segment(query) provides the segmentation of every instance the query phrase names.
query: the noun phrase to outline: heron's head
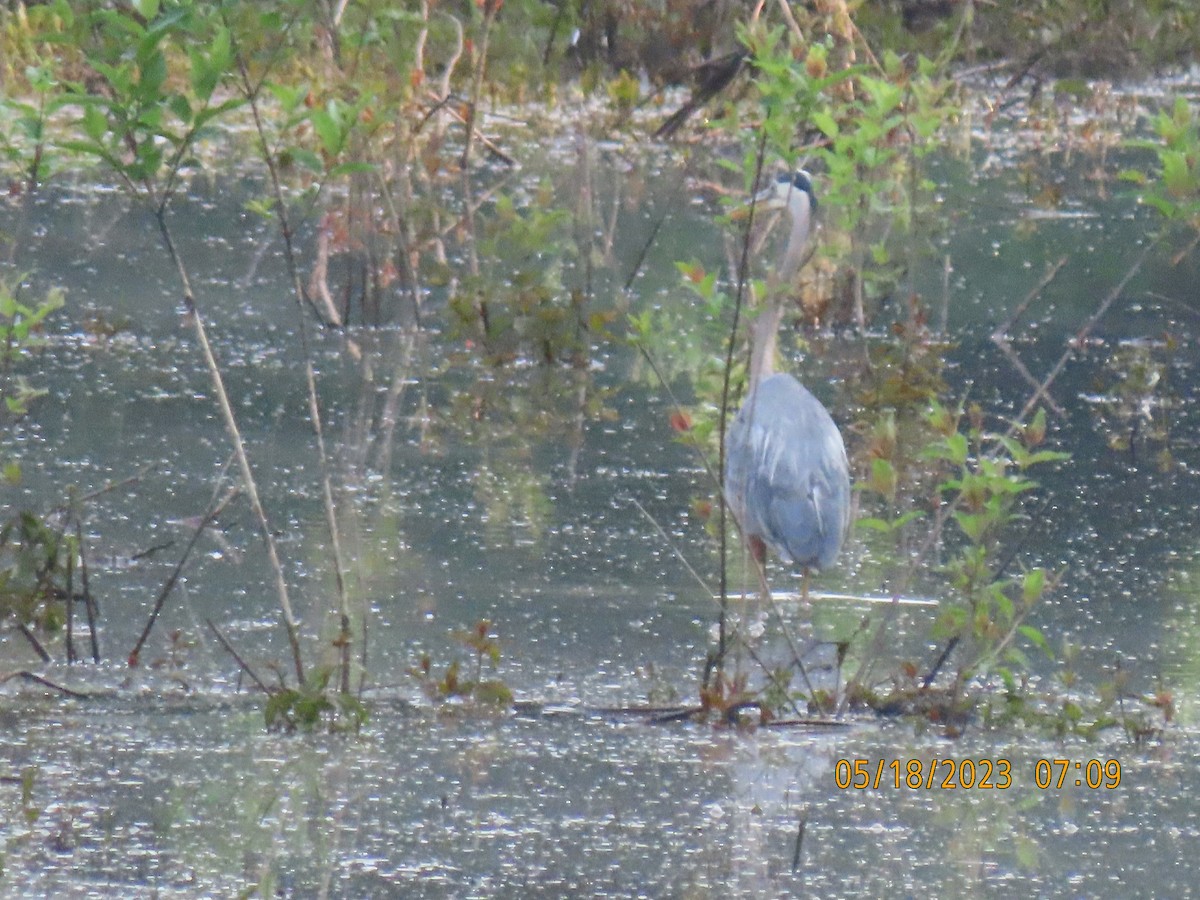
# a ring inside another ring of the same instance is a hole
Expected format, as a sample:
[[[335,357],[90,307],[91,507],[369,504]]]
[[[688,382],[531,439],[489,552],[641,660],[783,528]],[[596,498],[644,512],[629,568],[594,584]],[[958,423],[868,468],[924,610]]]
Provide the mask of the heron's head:
[[[754,201],[771,209],[787,209],[795,216],[806,214],[810,216],[815,214],[818,205],[813,189],[811,177],[807,171],[801,169],[791,174],[784,173],[777,176],[773,182],[755,196]]]

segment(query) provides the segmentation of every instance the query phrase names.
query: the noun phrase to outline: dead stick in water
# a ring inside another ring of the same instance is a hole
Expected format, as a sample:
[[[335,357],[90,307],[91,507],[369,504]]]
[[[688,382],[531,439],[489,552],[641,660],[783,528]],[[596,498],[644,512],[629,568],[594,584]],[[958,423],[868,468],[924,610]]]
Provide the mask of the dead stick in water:
[[[1091,332],[1112,305],[1122,294],[1127,284],[1139,270],[1158,242],[1152,239],[1143,248],[1141,252],[1122,278],[1098,306],[1091,316],[1085,322],[1041,384],[1026,403],[1016,421],[1023,421],[1041,400],[1071,358],[1084,343]]]
[[[802,813],[799,819],[798,829],[795,844],[791,868],[792,872],[796,872],[800,867],[802,851],[802,845],[806,827],[807,813]]]
[[[34,682],[50,688],[75,699],[89,699],[89,695],[66,687],[38,674],[25,670],[19,670],[0,675],[0,684],[19,677],[27,681]]]

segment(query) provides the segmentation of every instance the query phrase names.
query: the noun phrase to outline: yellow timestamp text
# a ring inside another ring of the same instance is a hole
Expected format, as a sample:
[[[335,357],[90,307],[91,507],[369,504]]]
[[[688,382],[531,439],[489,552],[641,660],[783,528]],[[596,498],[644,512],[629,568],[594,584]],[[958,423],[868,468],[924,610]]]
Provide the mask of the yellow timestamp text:
[[[1006,790],[1013,785],[1013,763],[1005,758],[952,759],[948,758],[920,759],[843,759],[836,760],[833,778],[838,789],[864,790],[885,788],[917,790],[962,789],[991,789]],[[1094,789],[1113,789],[1121,785],[1121,763],[1116,759],[1100,760],[1043,759],[1034,762],[1032,774],[1034,786],[1039,789],[1061,789],[1069,785]]]
[[[1085,786],[1092,789],[1114,789],[1120,786],[1122,773],[1120,760],[1112,759],[1105,760],[1093,759],[1086,760],[1054,759],[1043,759],[1036,760],[1034,768],[1034,784],[1040,789],[1054,788],[1059,789],[1070,784],[1079,787]]]

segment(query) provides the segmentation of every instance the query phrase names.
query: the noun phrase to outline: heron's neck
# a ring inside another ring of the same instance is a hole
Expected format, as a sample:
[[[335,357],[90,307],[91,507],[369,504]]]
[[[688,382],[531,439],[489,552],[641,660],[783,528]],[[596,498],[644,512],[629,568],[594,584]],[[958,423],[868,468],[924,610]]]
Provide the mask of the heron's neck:
[[[811,222],[811,207],[807,194],[797,191],[793,194],[793,201],[789,204],[791,215],[791,229],[782,260],[775,274],[773,287],[777,290],[789,286],[806,259]]]
[[[782,321],[784,300],[796,274],[806,259],[811,214],[810,205],[806,196],[801,195],[802,199],[791,206],[792,226],[781,263],[768,279],[766,305],[753,325],[749,388],[752,392],[761,381],[773,373],[776,353],[777,334]]]
[[[767,302],[752,326],[751,337],[752,345],[749,378],[749,390],[753,391],[761,381],[775,372],[775,362],[777,335],[783,315],[782,292],[769,285]]]

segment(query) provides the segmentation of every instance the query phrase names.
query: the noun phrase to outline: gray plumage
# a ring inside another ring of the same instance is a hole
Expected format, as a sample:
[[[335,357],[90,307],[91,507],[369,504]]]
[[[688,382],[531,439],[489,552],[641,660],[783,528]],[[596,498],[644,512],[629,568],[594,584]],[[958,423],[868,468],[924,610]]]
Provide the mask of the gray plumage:
[[[730,429],[726,473],[726,489],[733,512],[747,537],[758,537],[783,560],[802,567],[824,569],[833,564],[841,548],[849,522],[850,490],[847,459],[839,430],[822,404],[790,374],[780,373],[765,378],[748,397]]]

